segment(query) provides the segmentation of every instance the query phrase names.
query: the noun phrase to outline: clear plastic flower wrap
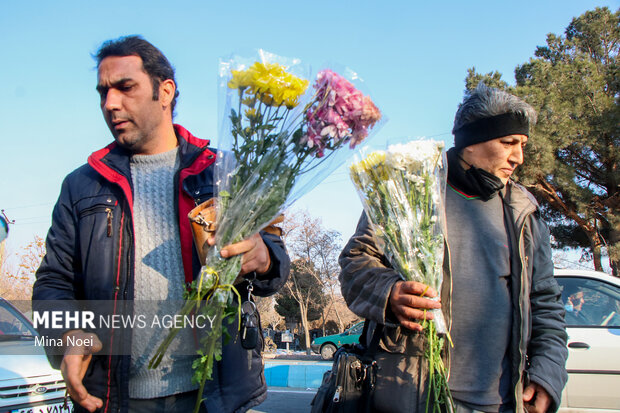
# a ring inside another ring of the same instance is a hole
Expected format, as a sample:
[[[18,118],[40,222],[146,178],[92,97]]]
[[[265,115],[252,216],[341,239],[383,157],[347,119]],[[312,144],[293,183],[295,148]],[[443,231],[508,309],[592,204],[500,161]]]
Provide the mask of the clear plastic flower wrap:
[[[406,280],[420,282],[440,292],[443,276],[445,219],[444,208],[446,177],[447,172],[443,143],[430,140],[416,140],[408,143],[388,146],[387,151],[375,151],[350,166],[350,175],[362,202],[365,211],[377,236],[385,242],[384,251],[393,268]],[[433,310],[433,322],[422,321],[422,326],[429,342],[425,355],[429,362],[429,398],[427,402],[427,411],[441,411],[452,408],[453,404],[447,383],[447,373],[441,357],[445,337],[451,339],[441,310]]]
[[[200,395],[206,380],[211,378],[213,362],[221,357],[222,341],[226,318],[234,320],[239,316],[238,301],[235,305],[236,290],[233,285],[241,269],[241,255],[225,259],[220,256],[221,247],[246,239],[268,225],[296,200],[319,183],[353,153],[345,147],[353,148],[378,128],[382,114],[369,97],[364,95],[346,78],[328,69],[319,71],[312,85],[307,81],[309,70],[296,59],[285,59],[260,50],[258,59],[252,60],[235,57],[220,63],[221,124],[215,168],[215,175],[218,194],[216,199],[215,244],[208,252],[200,274],[187,295],[187,303],[181,312],[200,312],[215,320],[211,331],[204,334],[199,351],[200,356],[194,364],[195,378],[200,384]],[[158,350],[159,357],[165,353],[167,345],[177,332],[171,331]],[[157,355],[153,360],[152,366],[157,367]]]

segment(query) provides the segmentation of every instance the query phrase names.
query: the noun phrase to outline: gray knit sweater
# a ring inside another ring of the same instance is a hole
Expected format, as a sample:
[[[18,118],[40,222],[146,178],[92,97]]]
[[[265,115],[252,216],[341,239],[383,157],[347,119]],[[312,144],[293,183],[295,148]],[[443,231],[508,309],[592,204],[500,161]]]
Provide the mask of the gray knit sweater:
[[[164,153],[153,155],[133,155],[130,163],[134,194],[135,266],[135,299],[134,314],[147,314],[150,321],[154,315],[174,315],[178,310],[183,299],[184,277],[180,245],[180,237],[174,209],[174,176],[180,165],[178,148]],[[134,328],[132,340],[132,359],[129,385],[130,397],[143,399],[161,397],[197,389],[191,382],[194,340],[191,330],[182,330],[171,345],[158,368],[153,370],[148,368],[148,363],[157,347],[165,336],[167,330],[154,328]],[[153,310],[155,303],[158,309]]]

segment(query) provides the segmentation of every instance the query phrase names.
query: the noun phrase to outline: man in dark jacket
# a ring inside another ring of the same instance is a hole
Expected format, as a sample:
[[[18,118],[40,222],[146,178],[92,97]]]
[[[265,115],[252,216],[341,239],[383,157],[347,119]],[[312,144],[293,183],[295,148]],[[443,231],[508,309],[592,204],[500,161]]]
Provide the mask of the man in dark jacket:
[[[517,166],[523,163],[523,149],[529,137],[529,126],[537,120],[534,109],[516,97],[481,84],[463,103],[456,114],[454,127],[455,147],[448,151],[448,180],[445,203],[447,230],[442,291],[438,292],[418,282],[404,280],[389,264],[366,216],[362,216],[356,232],[340,256],[342,293],[353,312],[374,322],[386,325],[378,360],[384,375],[393,370],[393,380],[378,381],[374,396],[374,408],[379,411],[424,411],[427,368],[423,359],[424,343],[420,321],[429,309],[441,308],[448,322],[454,346],[449,352],[449,385],[459,413],[517,411],[544,412],[557,410],[567,377],[565,363],[567,357],[564,315],[559,288],[554,278],[548,229],[540,218],[536,201],[525,189],[509,179]],[[403,396],[396,400],[398,386],[412,386],[416,387],[402,392]],[[431,299],[441,294],[441,303]]]
[[[177,92],[173,69],[164,55],[150,43],[136,35],[105,42],[96,55],[101,110],[115,142],[91,155],[86,164],[69,174],[63,183],[47,239],[47,253],[39,269],[33,291],[34,308],[51,300],[66,311],[80,309],[79,300],[103,300],[111,303],[115,315],[130,300],[182,301],[185,286],[196,278],[200,265],[193,243],[188,213],[196,205],[215,195],[213,174],[215,155],[208,147],[209,142],[195,137],[182,127],[172,122]],[[148,369],[148,358],[168,329],[149,331],[137,328],[111,332],[102,337],[80,329],[48,329],[44,326],[39,329],[42,335],[63,340],[63,353],[59,355],[47,348],[53,366],[60,368],[77,411],[126,412],[191,412],[197,397],[197,385],[191,381],[195,339],[191,330],[181,332],[157,369]],[[223,346],[221,360],[214,364],[212,380],[207,383],[201,411],[216,412],[245,411],[263,401],[267,395],[261,356],[261,334],[255,350],[242,349],[239,338]],[[243,255],[241,274],[252,279],[254,294],[272,295],[286,280],[289,270],[289,259],[281,239],[274,235],[263,232],[222,249],[221,256]],[[92,339],[90,346],[69,346],[76,338]],[[234,338],[237,333],[237,322],[228,328]],[[243,281],[236,287],[243,292],[248,284]]]

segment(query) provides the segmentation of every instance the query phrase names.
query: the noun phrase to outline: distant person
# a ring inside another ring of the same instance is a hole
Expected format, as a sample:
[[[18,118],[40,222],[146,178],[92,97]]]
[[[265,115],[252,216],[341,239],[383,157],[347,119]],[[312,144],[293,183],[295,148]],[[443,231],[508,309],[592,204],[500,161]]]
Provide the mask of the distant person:
[[[172,121],[178,92],[173,68],[159,49],[136,35],[105,42],[95,55],[98,72],[96,87],[103,116],[115,141],[90,156],[87,163],[68,175],[63,183],[47,239],[47,252],[38,271],[33,291],[33,303],[42,300],[62,300],[69,305],[77,300],[109,300],[115,302],[129,300],[182,300],[186,283],[195,279],[200,268],[187,215],[194,206],[215,195],[214,173],[215,151],[208,147],[209,141],[200,139]],[[148,356],[154,347],[147,343],[159,343],[168,331],[163,329],[150,336],[149,330],[136,328],[123,340],[131,346],[131,354],[98,355],[102,342],[91,348],[67,348],[64,357],[50,357],[53,367],[61,369],[76,412],[191,412],[196,401],[198,385],[192,382],[192,353],[175,354],[174,348],[194,345],[194,336],[178,336],[157,369],[148,369]],[[245,411],[265,400],[267,391],[259,348],[247,352],[238,338],[223,346],[222,360],[215,362],[212,381],[207,381],[201,410],[211,413]],[[289,273],[289,260],[281,238],[263,232],[221,250],[222,257],[242,255],[242,273],[256,278],[253,285],[255,295],[270,295],[283,285]],[[92,336],[80,330],[63,331],[62,338]],[[110,349],[119,336],[100,337]],[[232,338],[237,335],[237,323],[228,327]],[[40,329],[41,334],[51,335],[59,332]],[[245,281],[238,290],[245,291]]]
[[[585,303],[584,293],[578,286],[566,286],[564,292],[567,298],[565,303],[566,317],[566,321],[568,325],[591,325],[592,321],[586,316],[586,312],[582,311]]]
[[[460,104],[454,123],[455,146],[448,151],[448,181],[445,204],[447,220],[447,232],[442,291],[436,291],[418,282],[404,281],[402,275],[392,269],[366,215],[362,214],[357,230],[340,255],[342,293],[352,312],[373,322],[385,325],[381,346],[379,369],[394,372],[394,381],[377,380],[372,409],[383,412],[421,412],[425,411],[427,366],[424,356],[425,347],[420,320],[433,317],[424,310],[441,308],[450,326],[455,348],[449,348],[449,386],[457,406],[457,412],[544,412],[557,410],[567,377],[565,366],[567,355],[564,313],[559,287],[553,276],[549,234],[533,196],[509,178],[524,159],[523,151],[536,118],[534,110],[520,99],[505,92],[481,84]],[[430,300],[440,294],[441,302]]]

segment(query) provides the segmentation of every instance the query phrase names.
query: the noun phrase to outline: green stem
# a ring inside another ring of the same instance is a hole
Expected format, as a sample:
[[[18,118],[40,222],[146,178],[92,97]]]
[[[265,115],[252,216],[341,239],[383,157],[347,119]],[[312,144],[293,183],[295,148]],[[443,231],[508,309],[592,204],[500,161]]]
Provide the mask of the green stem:
[[[222,310],[218,308],[212,329],[207,340],[207,350],[205,355],[206,361],[202,365],[202,374],[196,402],[194,409],[194,413],[198,413],[200,409],[200,406],[203,400],[203,393],[206,382],[212,371],[216,341],[220,338],[220,335],[215,333],[221,331],[222,317]]]

